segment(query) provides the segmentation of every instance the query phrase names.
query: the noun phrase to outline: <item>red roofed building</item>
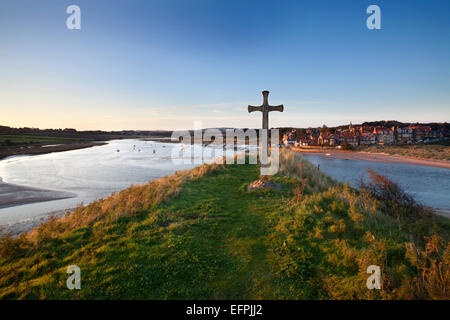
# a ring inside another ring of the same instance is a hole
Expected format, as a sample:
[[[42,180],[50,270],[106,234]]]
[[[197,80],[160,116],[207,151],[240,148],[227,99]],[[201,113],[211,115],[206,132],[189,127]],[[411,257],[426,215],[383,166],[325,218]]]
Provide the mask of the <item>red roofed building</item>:
[[[361,134],[360,139],[360,144],[363,145],[372,145],[377,143],[377,138],[375,134],[371,132],[365,132]]]
[[[359,132],[352,133],[352,132],[348,130],[345,130],[341,132],[338,139],[339,143],[347,142],[349,145],[354,146],[358,146],[360,141],[359,134]]]
[[[394,142],[394,133],[391,129],[384,127],[375,127],[373,133],[376,134],[377,140],[379,144],[393,144]]]

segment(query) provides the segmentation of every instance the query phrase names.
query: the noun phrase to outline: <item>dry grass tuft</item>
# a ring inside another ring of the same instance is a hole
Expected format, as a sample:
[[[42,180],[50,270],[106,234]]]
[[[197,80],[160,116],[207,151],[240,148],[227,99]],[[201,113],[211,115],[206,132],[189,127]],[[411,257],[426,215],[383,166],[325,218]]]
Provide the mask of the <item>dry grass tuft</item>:
[[[310,162],[306,160],[298,153],[290,150],[282,149],[280,152],[280,173],[286,175],[300,179],[300,181],[305,181],[307,189],[311,192],[319,192],[327,190],[329,187],[339,184],[327,175],[322,172],[317,168]],[[300,166],[301,170],[297,170]]]

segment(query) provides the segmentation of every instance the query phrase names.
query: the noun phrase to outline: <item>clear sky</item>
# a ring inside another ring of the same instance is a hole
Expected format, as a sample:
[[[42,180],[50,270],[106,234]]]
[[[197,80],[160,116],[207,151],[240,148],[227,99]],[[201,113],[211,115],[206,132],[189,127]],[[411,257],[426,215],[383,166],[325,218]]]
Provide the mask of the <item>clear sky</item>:
[[[173,129],[192,128],[195,120],[201,120],[204,127],[260,127],[261,113],[247,114],[247,104],[259,105],[262,101],[261,90],[270,90],[270,104],[285,104],[285,113],[272,112],[270,116],[270,126],[292,126],[301,127],[355,123],[371,120],[395,120],[413,122],[450,121],[450,1],[378,0],[297,0],[293,1],[207,0],[133,0],[121,1],[91,0],[0,0],[0,125],[20,127],[95,129],[111,130],[134,129]],[[81,30],[67,30],[66,25],[66,9],[71,3],[81,7]],[[366,7],[376,3],[381,9],[381,30],[369,30],[366,26]]]

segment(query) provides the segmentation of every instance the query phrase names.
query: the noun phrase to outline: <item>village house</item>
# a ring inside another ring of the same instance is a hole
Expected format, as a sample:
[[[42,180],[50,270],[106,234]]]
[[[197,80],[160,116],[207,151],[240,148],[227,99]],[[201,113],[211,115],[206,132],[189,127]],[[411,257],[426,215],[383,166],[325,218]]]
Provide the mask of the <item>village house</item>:
[[[373,133],[376,134],[378,144],[393,144],[394,142],[394,133],[391,129],[384,127],[375,127]]]
[[[361,134],[366,133],[373,133],[373,127],[369,126],[361,126],[359,130]]]
[[[332,146],[336,145],[336,139],[335,135],[328,132],[324,132],[326,133],[320,133],[319,137],[318,138],[318,144],[321,145],[328,145]]]
[[[358,131],[352,132],[350,130],[346,129],[347,130],[342,130],[337,136],[338,145],[339,144],[341,144],[345,142],[354,147],[358,146],[359,144],[359,133]]]
[[[394,139],[396,143],[404,143],[408,144],[413,142],[413,131],[411,127],[405,127],[394,126],[392,129],[394,133]]]
[[[443,139],[445,137],[445,133],[443,129],[441,128],[433,127],[430,134],[431,134],[431,138],[435,140]]]
[[[317,140],[315,139],[305,138],[301,138],[299,142],[301,146],[313,146],[318,144]]]
[[[377,144],[406,144],[428,142],[444,140],[449,138],[449,130],[447,130],[447,124],[426,126],[418,124],[414,125],[404,124],[396,125],[389,127],[381,125],[377,126],[363,125],[353,125],[351,121],[348,127],[340,127],[333,129],[324,127],[320,128],[307,128],[301,136],[295,129],[288,132],[282,138],[283,144],[288,145],[294,145],[298,147],[305,146],[338,146],[345,142],[354,147],[361,145],[367,146]]]
[[[413,131],[413,134],[415,142],[422,142],[426,139],[431,137],[431,127],[427,126],[414,126],[416,127],[412,127]]]
[[[360,144],[363,145],[373,145],[377,143],[376,135],[374,133],[370,132],[363,132],[360,137]]]
[[[283,144],[287,146],[290,145],[294,145],[295,143],[296,134],[296,130],[291,130],[291,131],[283,135],[282,142]]]

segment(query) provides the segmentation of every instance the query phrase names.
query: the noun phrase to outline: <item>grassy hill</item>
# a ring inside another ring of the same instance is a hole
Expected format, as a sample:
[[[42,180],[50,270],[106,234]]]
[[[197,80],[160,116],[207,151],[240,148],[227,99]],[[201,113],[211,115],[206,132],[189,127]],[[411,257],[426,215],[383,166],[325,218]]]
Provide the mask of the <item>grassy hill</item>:
[[[374,173],[372,182],[362,193],[334,181],[294,153],[286,151],[281,154],[281,173],[272,179],[284,186],[282,191],[246,191],[247,185],[258,178],[258,167],[254,165],[206,165],[157,180],[141,186],[135,186],[84,207],[80,206],[74,213],[59,220],[53,219],[30,233],[14,239],[5,235],[0,242],[0,298],[7,299],[259,299],[448,299],[450,254],[449,241],[450,222],[402,198],[401,190]],[[379,265],[382,270],[382,290],[368,290],[366,285],[368,265]],[[66,289],[66,270],[69,265],[78,265],[81,269],[81,290]]]

